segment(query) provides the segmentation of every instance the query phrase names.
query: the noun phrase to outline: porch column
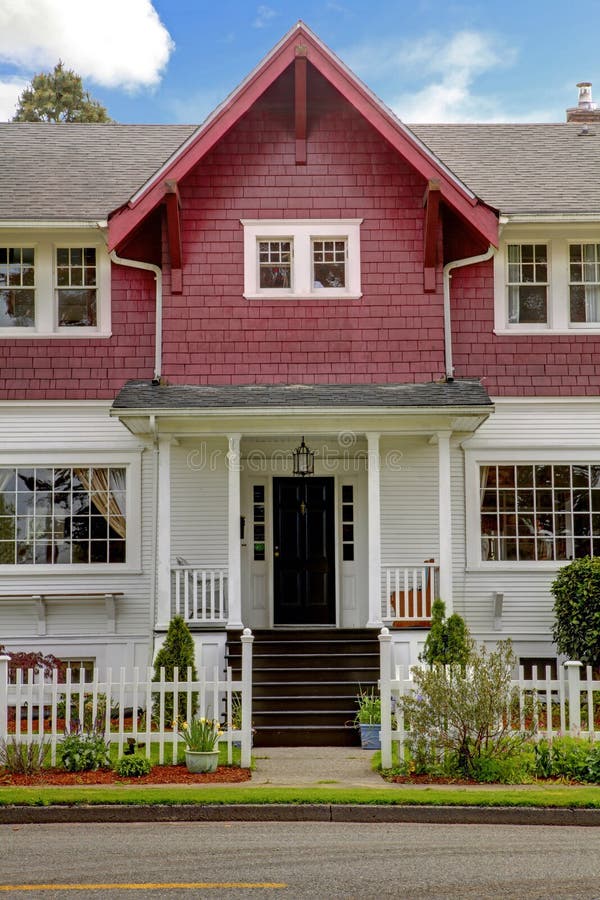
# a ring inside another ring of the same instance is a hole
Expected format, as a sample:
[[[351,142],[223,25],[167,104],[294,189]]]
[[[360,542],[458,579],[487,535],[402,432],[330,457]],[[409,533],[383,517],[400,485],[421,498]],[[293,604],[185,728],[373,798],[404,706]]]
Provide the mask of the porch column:
[[[241,559],[240,536],[241,494],[240,479],[240,434],[229,434],[228,439],[229,450],[227,456],[228,478],[228,604],[229,608],[227,627],[234,629],[243,628],[241,616]]]
[[[369,613],[367,627],[376,627],[381,625],[381,536],[380,513],[380,455],[379,448],[380,434],[371,432],[366,434],[368,446],[368,587]]]
[[[157,594],[156,605],[156,626],[160,628],[167,628],[171,618],[171,437],[158,437],[158,463],[157,514],[157,545],[156,549],[157,559],[156,590]]]
[[[440,592],[440,598],[445,602],[447,615],[453,613],[452,572],[452,525],[451,502],[451,484],[450,431],[437,432],[438,454],[438,472],[439,542]]]

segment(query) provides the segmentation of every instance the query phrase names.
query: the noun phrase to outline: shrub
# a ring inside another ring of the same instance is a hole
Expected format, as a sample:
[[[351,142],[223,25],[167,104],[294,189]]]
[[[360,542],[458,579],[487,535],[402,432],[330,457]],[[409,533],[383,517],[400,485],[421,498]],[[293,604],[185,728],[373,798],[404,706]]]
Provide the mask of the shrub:
[[[164,667],[166,680],[172,680],[175,667],[177,667],[180,681],[188,681],[188,668],[191,668],[191,680],[196,681],[197,675],[194,659],[194,644],[190,630],[181,616],[177,616],[171,620],[164,643],[156,655],[155,659],[153,681],[157,682],[161,680],[160,668]],[[187,696],[180,694],[178,698],[177,709],[175,709],[173,692],[166,692],[164,696],[165,724],[170,722],[177,718],[185,719],[188,715],[187,706]],[[153,717],[158,718],[160,705],[160,697],[156,694],[153,705]],[[191,715],[195,712],[197,704],[197,694],[195,691],[192,695],[192,704]]]
[[[449,753],[454,756],[458,770],[469,777],[477,777],[479,759],[484,756],[489,759],[518,754],[526,742],[531,739],[531,731],[513,732],[507,711],[518,702],[518,692],[511,682],[511,674],[516,661],[510,641],[499,643],[494,651],[472,645],[465,665],[418,667],[413,668],[414,690],[399,701],[407,720],[412,746],[431,747],[437,756]]]
[[[137,755],[125,755],[120,757],[115,766],[116,773],[121,777],[140,777],[149,774],[152,768],[150,760],[144,757]]]
[[[440,664],[465,664],[472,646],[472,641],[465,622],[459,615],[455,614],[446,619],[445,610],[445,604],[441,599],[437,599],[433,602],[431,625],[420,659],[429,665]]]
[[[46,678],[51,678],[54,670],[58,671],[58,681],[63,683],[66,666],[64,662],[51,654],[44,655],[40,652],[18,651],[7,650],[3,645],[0,645],[0,655],[7,655],[9,658],[8,669],[9,681],[13,684],[16,680],[16,673],[17,669],[32,669],[36,675],[41,671]]]
[[[0,741],[0,766],[4,767],[8,773],[29,775],[36,774],[42,769],[48,747],[45,743],[29,743],[12,738]]]
[[[66,734],[59,745],[59,753],[62,765],[64,769],[71,772],[94,771],[100,768],[106,768],[110,766],[109,744],[105,741],[103,732],[95,730],[89,730],[85,732],[79,727]]]
[[[600,666],[600,557],[584,557],[575,560],[561,568],[550,589],[554,597],[554,614],[553,639],[559,652],[574,660],[579,660],[585,664],[596,667]]]

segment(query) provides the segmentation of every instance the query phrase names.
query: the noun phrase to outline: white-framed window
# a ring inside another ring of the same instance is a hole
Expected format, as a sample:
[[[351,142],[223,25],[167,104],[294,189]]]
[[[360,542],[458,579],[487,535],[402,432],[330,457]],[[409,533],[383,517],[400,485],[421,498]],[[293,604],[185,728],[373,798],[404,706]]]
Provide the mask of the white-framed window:
[[[533,451],[514,453],[476,455],[467,451],[467,481],[468,561],[471,566],[512,568],[530,564],[543,567],[553,567],[568,560],[590,555],[600,555],[600,462],[574,461],[565,453],[556,452],[551,456]]]
[[[276,298],[274,299],[320,297],[355,299],[361,298],[360,257],[360,226],[362,219],[340,220],[284,220],[242,220],[244,231],[244,298],[249,299]]]
[[[76,461],[56,456],[42,460],[26,454],[16,461],[8,461],[6,453],[0,459],[0,572],[32,572],[109,570],[115,568],[139,569],[140,475],[139,456],[124,455],[120,458],[101,461],[87,457]]]
[[[30,234],[25,238],[9,234],[0,237],[0,337],[82,337],[110,335],[110,261],[103,243],[95,236],[82,236],[78,233],[63,234],[58,238],[53,234],[37,232]]]
[[[569,284],[570,324],[575,325],[581,325],[590,324],[600,326],[600,243],[588,242],[571,242],[569,246]]]
[[[494,261],[495,329],[496,334],[524,333],[533,334],[546,332],[567,334],[582,330],[600,335],[600,233],[594,234],[589,225],[574,226],[568,231],[555,223],[548,223],[542,232],[539,226],[525,225],[505,226],[503,240]]]

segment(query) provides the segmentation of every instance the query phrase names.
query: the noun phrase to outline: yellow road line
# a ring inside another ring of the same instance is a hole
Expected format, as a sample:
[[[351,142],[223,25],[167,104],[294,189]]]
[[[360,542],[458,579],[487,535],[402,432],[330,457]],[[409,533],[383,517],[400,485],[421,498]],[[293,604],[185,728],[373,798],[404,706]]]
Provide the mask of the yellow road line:
[[[98,883],[64,884],[59,883],[43,884],[0,885],[0,891],[30,891],[71,890],[75,891],[88,890],[151,890],[174,889],[280,889],[288,887],[287,883],[213,882],[183,882],[181,883]]]

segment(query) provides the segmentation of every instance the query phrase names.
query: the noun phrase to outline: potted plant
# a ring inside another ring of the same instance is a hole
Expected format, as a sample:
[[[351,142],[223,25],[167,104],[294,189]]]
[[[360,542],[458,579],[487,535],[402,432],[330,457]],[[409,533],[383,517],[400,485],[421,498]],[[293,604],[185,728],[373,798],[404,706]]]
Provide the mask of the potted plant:
[[[217,767],[219,755],[218,742],[221,731],[216,721],[202,717],[192,719],[189,723],[184,721],[178,734],[185,742],[185,760],[188,771],[195,773],[214,772]]]
[[[381,699],[375,692],[374,687],[369,691],[361,690],[357,696],[358,708],[354,721],[355,726],[359,729],[361,737],[361,747],[364,749],[381,749],[380,739],[381,721]]]

